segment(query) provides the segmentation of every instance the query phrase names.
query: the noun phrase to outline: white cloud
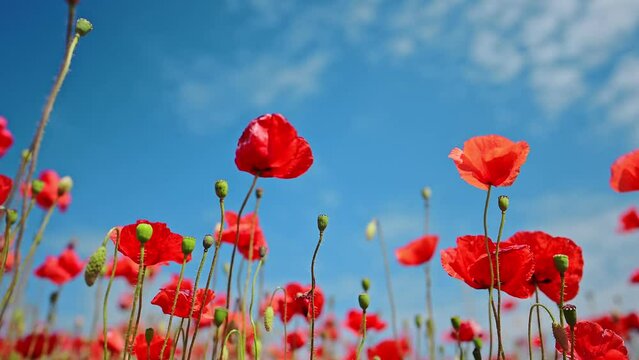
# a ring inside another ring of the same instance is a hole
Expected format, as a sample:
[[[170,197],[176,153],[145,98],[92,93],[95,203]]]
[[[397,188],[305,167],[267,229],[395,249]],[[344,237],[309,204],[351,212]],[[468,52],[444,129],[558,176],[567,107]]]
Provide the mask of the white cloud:
[[[598,103],[608,109],[608,116],[616,126],[632,126],[635,132],[634,135],[639,138],[639,123],[636,121],[639,116],[639,84],[639,58],[627,56],[623,59],[598,94]]]

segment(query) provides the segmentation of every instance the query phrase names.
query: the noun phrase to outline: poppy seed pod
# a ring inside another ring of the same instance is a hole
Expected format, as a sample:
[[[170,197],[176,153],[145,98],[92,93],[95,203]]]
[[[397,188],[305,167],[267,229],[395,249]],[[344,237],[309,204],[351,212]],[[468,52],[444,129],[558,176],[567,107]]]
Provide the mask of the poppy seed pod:
[[[375,219],[373,219],[367,224],[365,232],[366,238],[367,240],[371,241],[375,236],[377,232],[377,223]]]
[[[185,256],[187,256],[192,253],[195,247],[196,241],[196,239],[192,237],[188,236],[184,236],[182,240],[182,251]]]
[[[361,282],[362,287],[364,292],[367,292],[370,288],[371,283],[369,278],[363,278]]]
[[[103,268],[106,261],[106,252],[107,250],[105,246],[100,246],[90,257],[85,269],[84,278],[85,276],[85,282],[89,287],[93,285],[100,274]]]
[[[564,351],[569,351],[570,347],[568,339],[566,333],[563,328],[559,323],[553,323],[552,326],[552,332],[555,339],[557,343],[561,346]]]
[[[459,329],[461,325],[461,318],[458,316],[454,316],[452,317],[451,318],[451,324],[454,330],[459,330]]]
[[[93,26],[90,21],[87,20],[87,19],[81,18],[77,20],[76,25],[76,34],[77,34],[81,36],[85,36],[86,35],[93,30]]]
[[[60,196],[66,193],[70,192],[73,186],[73,181],[71,177],[69,176],[65,176],[60,179],[60,180],[58,184],[58,195]]]
[[[328,216],[324,214],[318,216],[317,221],[319,231],[322,232],[327,228],[328,224]]]
[[[269,306],[265,309],[264,314],[264,327],[267,332],[270,332],[272,329],[274,317],[274,310],[272,306]]]
[[[215,325],[219,327],[220,326],[225,322],[228,315],[228,311],[226,308],[220,307],[216,307],[214,313],[214,321]]]
[[[6,222],[8,226],[10,226],[14,224],[17,221],[18,215],[17,211],[13,209],[8,209],[6,212]]]
[[[501,211],[503,212],[507,211],[507,210],[509,206],[509,197],[504,195],[502,195],[498,197],[498,205]]]
[[[228,185],[227,181],[223,180],[217,180],[215,183],[215,192],[219,199],[223,199],[227,196],[228,192]]]
[[[141,223],[136,226],[136,236],[138,241],[143,244],[150,240],[153,234],[153,229],[151,225],[146,223]]]
[[[209,234],[208,234],[204,236],[203,241],[203,246],[205,251],[206,251],[214,244],[215,240],[213,236]]]
[[[572,328],[576,325],[577,321],[577,315],[576,306],[571,304],[567,304],[562,307],[562,311],[567,324]]]
[[[361,309],[364,311],[367,309],[370,303],[370,299],[368,294],[364,293],[363,293],[358,296],[358,301]]]
[[[569,266],[569,259],[567,255],[561,254],[557,254],[553,256],[553,259],[555,267],[560,274],[564,274],[568,268]]]
[[[414,320],[416,328],[420,329],[422,325],[423,321],[422,316],[420,314],[416,314]]]
[[[145,331],[145,339],[148,347],[149,346],[150,346],[154,336],[154,329],[152,328],[147,328]]]
[[[430,187],[423,187],[421,191],[422,198],[425,200],[429,200],[432,194],[432,191]]]
[[[33,180],[32,182],[31,189],[34,196],[36,196],[41,193],[44,188],[45,184],[42,180]]]

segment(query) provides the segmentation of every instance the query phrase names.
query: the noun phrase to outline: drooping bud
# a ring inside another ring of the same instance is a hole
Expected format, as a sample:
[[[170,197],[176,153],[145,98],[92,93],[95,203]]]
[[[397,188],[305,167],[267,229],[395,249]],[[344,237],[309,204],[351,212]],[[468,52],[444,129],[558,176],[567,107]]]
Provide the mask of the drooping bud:
[[[145,339],[148,347],[150,347],[150,345],[153,339],[154,335],[154,329],[152,328],[147,328],[145,331]]]
[[[451,324],[454,330],[459,330],[461,323],[461,318],[458,316],[455,316],[451,317]]]
[[[190,255],[193,251],[195,247],[196,243],[196,239],[192,237],[188,236],[184,236],[182,242],[182,251],[185,256],[186,256]]]
[[[423,188],[422,187],[421,194],[424,200],[429,200],[432,194],[432,191],[430,187],[427,186]]]
[[[43,181],[37,179],[32,181],[31,189],[34,196],[36,196],[41,193],[41,192],[44,188],[45,184]]]
[[[564,329],[559,323],[553,323],[552,326],[552,332],[555,339],[557,343],[561,346],[565,353],[566,352],[570,350],[570,348],[568,338]]]
[[[225,322],[228,315],[228,311],[226,308],[222,307],[216,307],[214,313],[214,321],[215,325],[219,327],[220,326]]]
[[[498,205],[501,211],[503,212],[507,211],[507,210],[509,206],[509,197],[504,195],[502,195],[498,197]]]
[[[575,305],[569,304],[567,304],[562,307],[562,311],[567,324],[572,328],[576,325],[577,321],[577,309]]]
[[[369,278],[363,278],[361,282],[361,285],[364,292],[367,292],[370,288],[371,282]]]
[[[557,254],[553,256],[553,259],[555,267],[560,274],[564,274],[567,269],[568,269],[569,265],[569,259],[567,255],[561,254]]]
[[[6,214],[6,222],[8,226],[10,226],[14,224],[17,220],[18,218],[18,214],[16,210],[12,209],[7,209]]]
[[[268,250],[269,249],[265,246],[261,246],[259,249],[259,255],[261,259],[264,259],[267,254]]]
[[[266,331],[269,332],[272,330],[273,323],[274,317],[274,310],[272,306],[269,306],[265,309],[264,314],[264,326]]]
[[[85,269],[84,278],[85,278],[85,282],[89,287],[93,285],[98,277],[99,277],[103,267],[104,267],[106,260],[106,255],[107,250],[105,246],[100,246],[90,257]]]
[[[228,192],[228,183],[224,180],[217,180],[215,184],[215,192],[219,199],[223,199],[227,196]]]
[[[366,238],[366,239],[370,241],[371,240],[374,238],[377,232],[377,221],[374,219],[367,224],[365,232]]]
[[[258,188],[255,190],[255,194],[257,199],[261,199],[263,195],[263,188]]]
[[[146,223],[141,223],[136,226],[136,236],[139,242],[143,244],[150,240],[153,234],[153,229],[151,225]]]
[[[71,177],[69,176],[65,176],[60,179],[60,180],[58,184],[58,195],[61,196],[65,194],[70,192],[73,186],[73,181]]]
[[[417,314],[416,316],[415,314],[414,322],[417,329],[420,329],[422,325],[423,321],[421,314]]]
[[[358,300],[360,308],[365,311],[368,307],[370,303],[370,299],[368,294],[367,293],[363,293],[358,296]]]
[[[319,215],[317,219],[317,223],[319,231],[322,232],[327,228],[328,224],[328,216],[324,214],[320,215]]]
[[[93,26],[90,21],[87,20],[87,19],[81,18],[77,20],[76,25],[76,33],[81,36],[85,36],[86,35],[93,30]]]
[[[204,236],[203,241],[203,246],[205,251],[206,251],[214,244],[215,240],[213,236],[209,234],[208,234]]]

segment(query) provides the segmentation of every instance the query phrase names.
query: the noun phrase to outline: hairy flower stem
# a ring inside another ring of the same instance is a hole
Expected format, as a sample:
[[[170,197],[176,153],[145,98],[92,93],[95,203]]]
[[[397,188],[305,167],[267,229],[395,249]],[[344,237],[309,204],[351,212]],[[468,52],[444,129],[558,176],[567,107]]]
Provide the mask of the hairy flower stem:
[[[221,348],[220,355],[220,359],[223,359],[224,357],[224,353],[226,349],[226,344],[228,341],[231,335],[235,333],[239,335],[239,331],[236,329],[232,329],[234,330],[229,331],[225,337],[224,336],[224,341]]]
[[[22,178],[24,174],[26,167],[30,159],[30,156],[22,156],[21,161],[15,176],[13,180],[13,184],[22,184]],[[5,208],[10,208],[13,200],[14,195],[19,187],[14,185],[10,190],[5,203]],[[28,151],[30,150],[25,150]]]
[[[146,276],[146,271],[147,267],[148,266],[144,265],[141,270],[142,274],[141,278],[140,289],[138,299],[137,313],[133,329],[131,343],[132,344],[138,332],[139,325],[141,317],[142,308],[143,302],[143,295],[144,283]],[[131,356],[130,354],[129,357]]]
[[[186,334],[184,331],[183,327],[185,319],[186,318],[182,318],[178,327],[175,332],[174,339],[173,343],[170,349],[170,360],[173,360],[178,346],[178,342],[180,337],[180,334],[182,334],[183,342],[187,340],[186,338]],[[186,352],[184,351],[185,349],[183,345],[183,347],[183,352]],[[167,332],[168,334],[168,329]]]
[[[391,317],[393,338],[397,344],[398,341],[398,334],[396,318],[396,309],[393,294],[392,283],[390,271],[390,267],[388,257],[381,227],[379,220],[376,220],[377,232],[382,254],[385,272],[385,277],[389,302],[391,310]]]
[[[67,24],[66,28],[65,47],[66,48],[68,47],[71,41],[72,34],[74,21],[75,20],[76,6],[75,4],[69,1],[68,4],[68,9]]]
[[[495,320],[497,332],[498,342],[498,358],[505,360],[505,355],[503,347],[502,337],[501,330],[501,280],[500,276],[499,253],[499,248],[502,236],[504,226],[505,222],[506,211],[501,211],[501,219],[498,234],[496,245],[495,260],[496,273],[497,281],[497,311],[495,315]]]
[[[259,335],[256,324],[253,317],[253,309],[255,293],[256,283],[260,270],[265,260],[260,259],[256,268],[252,283],[251,289],[251,293],[249,309],[249,316],[253,331],[254,336],[253,340],[254,344],[254,356],[255,360],[259,360],[260,354],[258,351],[258,347]]]
[[[356,352],[356,360],[359,360],[365,343],[366,337],[366,310],[362,310],[362,320],[360,328],[362,333],[362,336]]]
[[[537,312],[539,315],[539,309],[540,307],[546,310],[546,311],[550,317],[553,323],[555,323],[555,319],[554,317],[548,308],[542,304],[538,303],[534,303],[536,304],[531,305],[529,313],[528,324],[528,342],[529,356],[529,360],[532,360],[532,323],[533,309],[537,308]],[[543,350],[542,353],[543,355]]]
[[[185,342],[188,346],[188,339],[191,322],[191,319],[193,315],[196,298],[197,287],[201,274],[204,265],[207,257],[208,252],[208,248],[205,248],[198,268],[195,281],[193,287],[192,297],[189,309],[189,312],[185,334]],[[187,354],[186,345],[182,354],[182,359],[184,360]],[[206,298],[206,289],[204,293]],[[197,322],[199,323],[199,317]],[[198,324],[195,326],[200,326]]]
[[[492,187],[489,184],[487,191],[485,205],[483,215],[483,222],[485,241],[485,245],[488,261],[491,265],[489,266],[490,272],[490,282],[488,292],[488,305],[489,339],[489,359],[492,359],[493,345],[493,332],[492,317],[497,315],[494,311],[495,307],[493,300],[493,292],[494,280],[495,276],[492,264],[492,256],[489,245],[487,215],[489,206]]]
[[[212,278],[214,273],[217,262],[219,251],[221,244],[221,238],[223,231],[225,218],[224,215],[225,208],[224,203],[224,198],[219,199],[220,215],[221,219],[217,239],[215,242],[215,248],[212,261],[207,278],[205,289],[205,293],[210,289],[211,283]],[[191,341],[188,352],[187,359],[191,358],[192,351],[196,340],[199,328],[199,322],[203,313],[205,306],[202,306],[199,311],[196,322],[197,321]],[[218,331],[214,331],[213,333],[214,339],[214,343],[218,341],[217,335]],[[215,352],[212,358],[215,359]]]
[[[134,297],[132,303],[133,305],[131,310],[126,333],[125,340],[125,345],[122,359],[126,359],[130,354],[129,344],[132,344],[131,337],[135,337],[135,334],[131,334],[133,325],[134,318],[136,313],[136,304],[140,295],[141,291],[141,285],[143,281],[143,276],[145,245],[144,243],[141,243],[140,250],[140,255],[138,271],[138,277],[134,293]],[[115,261],[114,263],[114,270],[115,268]]]
[[[164,352],[166,348],[168,341],[171,329],[172,322],[177,305],[181,285],[184,277],[184,273],[187,261],[187,257],[185,256],[182,264],[177,284],[176,289],[175,295],[173,301],[170,314],[169,316],[169,320],[166,333],[160,353],[160,359],[163,359]]]
[[[565,275],[564,273],[560,273],[561,284],[560,289],[560,303],[558,304],[559,310],[560,320],[560,324],[562,328],[564,327],[565,323],[564,317],[562,309],[564,305],[565,282]],[[562,356],[563,360],[566,360],[567,356],[566,351],[562,351]]]
[[[571,354],[570,359],[575,359],[574,353],[575,343],[575,331],[574,326],[570,326],[570,336],[571,334],[570,350]]]
[[[103,346],[103,360],[107,360],[108,349],[106,340],[108,335],[108,331],[107,308],[109,295],[110,293],[115,276],[118,251],[119,246],[120,242],[120,228],[112,228],[104,239],[103,246],[106,240],[110,235],[112,231],[116,231],[116,242],[114,250],[113,259],[113,264],[107,287],[104,298],[103,305],[103,339],[105,339]],[[124,351],[126,352],[129,350],[125,347]]]
[[[310,340],[310,359],[312,360],[315,358],[314,347],[314,334],[315,316],[316,312],[314,298],[316,283],[315,272],[314,267],[315,269],[316,258],[323,239],[324,230],[319,230],[319,238],[315,249],[313,255],[311,265],[311,288],[309,292],[311,303],[311,307],[310,311],[311,315],[310,332],[311,337]]]
[[[426,307],[427,313],[426,326],[425,328],[428,339],[429,353],[429,359],[436,359],[436,349],[435,336],[436,330],[432,300],[432,285],[430,267],[430,261],[424,265],[426,290]],[[425,214],[424,225],[424,234],[429,234],[430,207],[430,202],[429,198],[425,198],[424,201]]]
[[[11,225],[9,222],[8,216],[5,216],[5,226],[4,235],[3,240],[4,238],[4,243],[1,256],[0,265],[0,285],[2,284],[5,271],[6,262],[8,257],[11,239]]]
[[[286,318],[287,320],[287,308],[288,306],[286,305],[287,293],[286,289],[278,286],[272,293],[270,299],[269,306],[271,306],[277,291],[280,290],[284,293],[284,316],[283,327],[284,337],[283,335],[284,341],[284,359],[282,360],[287,360],[287,323]]]
[[[545,354],[543,336],[541,325],[541,322],[540,311],[539,307],[536,307],[536,312],[537,322],[538,332],[540,340],[540,344],[541,358],[543,360],[545,359]],[[537,286],[535,286],[535,303],[539,303],[539,291]]]

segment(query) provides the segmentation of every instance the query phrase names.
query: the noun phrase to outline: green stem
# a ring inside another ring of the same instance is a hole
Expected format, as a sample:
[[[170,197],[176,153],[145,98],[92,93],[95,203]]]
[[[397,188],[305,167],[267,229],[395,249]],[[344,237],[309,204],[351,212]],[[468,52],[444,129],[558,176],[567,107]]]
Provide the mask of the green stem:
[[[545,353],[543,335],[541,325],[541,320],[539,307],[537,307],[536,310],[537,320],[538,332],[540,340],[540,346],[541,356],[542,360],[546,359],[545,358]],[[539,293],[538,288],[539,287],[535,286],[535,303],[539,303]]]
[[[138,271],[138,278],[135,289],[134,293],[133,304],[130,315],[128,323],[127,330],[125,338],[125,345],[122,359],[126,359],[130,352],[129,346],[131,343],[131,336],[135,337],[136,334],[131,334],[134,319],[136,312],[136,304],[138,300],[141,290],[141,285],[143,281],[143,276],[145,245],[144,243],[141,243],[140,248],[140,255]],[[115,268],[115,259],[114,261],[114,270]],[[105,339],[106,342],[106,336]]]
[[[571,360],[576,358],[574,356],[575,340],[575,335],[574,326],[570,326],[571,340],[571,350],[570,348],[571,354]]]
[[[460,360],[464,360],[464,351],[462,347],[462,345],[459,334],[457,332],[456,338],[457,336],[457,344],[459,352],[459,358]]]
[[[2,283],[5,272],[5,268],[10,246],[11,238],[11,225],[8,220],[8,214],[5,218],[5,222],[4,241],[4,245],[2,250],[0,266],[0,286]]]
[[[417,327],[416,330],[416,343],[415,360],[419,360],[420,359],[421,347],[421,327]]]
[[[361,328],[362,336],[356,352],[356,360],[359,360],[365,343],[366,337],[366,310],[362,310],[362,317]]]
[[[46,320],[45,327],[43,331],[44,337],[43,350],[41,356],[43,356],[49,346],[49,331],[54,325],[55,319],[55,315],[57,307],[58,299],[61,291],[61,287],[58,287],[51,295],[50,305]]]
[[[21,161],[17,172],[13,180],[14,185],[10,190],[6,201],[5,202],[5,207],[10,209],[13,199],[13,197],[19,187],[14,184],[19,184],[23,183],[21,178],[24,176],[24,172],[30,156],[24,157],[26,156],[21,156]],[[25,150],[28,151],[30,150]]]
[[[180,322],[179,326],[176,330],[173,343],[170,349],[171,353],[170,354],[170,360],[174,360],[173,359],[178,346],[178,342],[180,337],[180,334],[182,334],[183,341],[186,340],[186,334],[184,331],[183,326],[185,319],[186,318],[182,318]],[[184,350],[186,350],[185,347]]]
[[[323,239],[324,230],[319,230],[319,239],[313,254],[311,265],[311,288],[309,293],[311,300],[311,310],[310,308],[311,316],[311,326],[310,333],[311,331],[310,348],[310,359],[313,360],[315,355],[314,350],[314,336],[315,314],[315,309],[314,296],[316,284],[315,274],[314,269],[317,255]]]
[[[222,359],[224,355],[225,347],[226,349],[226,344],[232,334],[237,333],[239,337],[239,331],[236,329],[232,329],[234,330],[229,331],[225,337],[222,346],[220,355],[220,359]]]
[[[559,305],[560,323],[561,327],[563,328],[565,324],[564,317],[562,309],[564,304],[565,282],[565,275],[564,273],[560,273],[561,282],[560,293],[560,301]],[[566,360],[567,356],[565,350],[563,353],[562,351],[562,356],[563,360]]]
[[[145,264],[142,268],[142,273],[141,278],[142,280],[140,284],[140,289],[138,299],[137,313],[136,318],[133,329],[133,337],[131,341],[134,341],[135,337],[136,336],[137,336],[139,325],[141,317],[141,313],[143,304],[143,295],[144,283],[146,276],[146,271],[147,267]]]
[[[492,257],[489,245],[488,230],[487,215],[489,206],[492,187],[493,186],[489,185],[487,191],[485,205],[483,215],[483,222],[485,241],[485,246],[488,260],[489,264],[490,282],[488,291],[489,295],[488,308],[489,332],[489,359],[492,359],[493,345],[493,332],[492,317],[497,315],[494,311],[495,306],[493,300],[493,289],[495,276],[492,264]]]
[[[188,345],[188,339],[191,322],[191,319],[193,315],[195,303],[197,296],[196,297],[198,283],[201,275],[202,270],[206,260],[208,252],[208,248],[205,248],[197,271],[196,278],[194,284],[192,295],[191,303],[189,308],[189,312],[185,334],[185,340]],[[186,358],[187,353],[185,345],[184,350],[182,354],[182,360]],[[204,291],[204,295],[206,300],[206,295],[208,289]],[[199,318],[198,319],[198,324],[195,326],[199,326]],[[204,308],[205,306],[204,304],[200,307]]]
[[[396,309],[394,301],[392,285],[390,270],[390,266],[382,232],[381,227],[379,220],[375,220],[377,227],[377,232],[382,254],[385,272],[385,277],[389,302],[391,309],[391,316],[393,339],[397,342],[398,340],[398,334],[396,318]]]
[[[75,4],[68,2],[68,9],[67,24],[66,31],[65,44],[65,48],[69,46],[71,39],[72,35],[73,25],[75,18]]]
[[[498,344],[498,358],[500,357],[505,360],[505,355],[503,347],[502,337],[501,330],[501,280],[500,276],[499,253],[499,249],[505,222],[506,211],[501,211],[501,219],[498,234],[496,245],[495,260],[497,283],[497,311],[495,315],[495,321],[497,330]],[[491,265],[492,268],[492,262]]]
[[[272,303],[274,299],[274,297],[277,291],[280,290],[284,293],[284,319],[283,323],[284,339],[284,360],[287,360],[287,341],[286,343],[287,335],[287,304],[286,306],[287,293],[286,289],[278,286],[272,293],[270,299],[269,306],[272,306]]]
[[[254,356],[255,360],[259,360],[260,355],[258,352],[258,345],[259,337],[257,329],[256,324],[253,318],[253,312],[254,298],[257,278],[264,261],[263,259],[260,259],[256,268],[252,284],[251,291],[251,295],[249,309],[249,313],[250,321],[252,326],[254,337],[253,342],[254,340]]]
[[[534,303],[536,304],[531,305],[529,313],[528,324],[528,340],[529,356],[529,360],[532,360],[532,341],[531,337],[532,329],[532,321],[533,309],[536,308],[538,309],[540,307],[546,310],[546,311],[550,317],[553,323],[555,323],[555,319],[554,317],[548,308],[542,304],[538,303]]]
[[[116,242],[114,250],[113,259],[113,264],[111,273],[105,294],[103,304],[103,337],[104,341],[103,350],[103,360],[107,360],[107,345],[108,329],[107,308],[109,295],[110,293],[115,276],[118,251],[119,246],[120,242],[120,228],[112,228],[107,235],[108,238],[113,230],[117,232],[116,238]],[[126,347],[124,350],[126,352],[129,350]]]
[[[172,322],[177,305],[181,285],[183,280],[185,268],[186,267],[187,257],[185,256],[182,264],[177,284],[176,291],[173,301],[168,323],[167,330],[163,343],[160,353],[160,359],[163,359],[163,355],[167,345],[170,333]]]
[[[430,261],[424,265],[426,284],[426,308],[428,317],[426,320],[426,325],[425,329],[427,333],[430,359],[434,360],[436,355],[435,331],[435,324],[433,307],[432,302],[432,285],[430,269]],[[427,197],[424,201],[425,214],[424,225],[424,234],[429,234],[430,205],[430,201]]]

